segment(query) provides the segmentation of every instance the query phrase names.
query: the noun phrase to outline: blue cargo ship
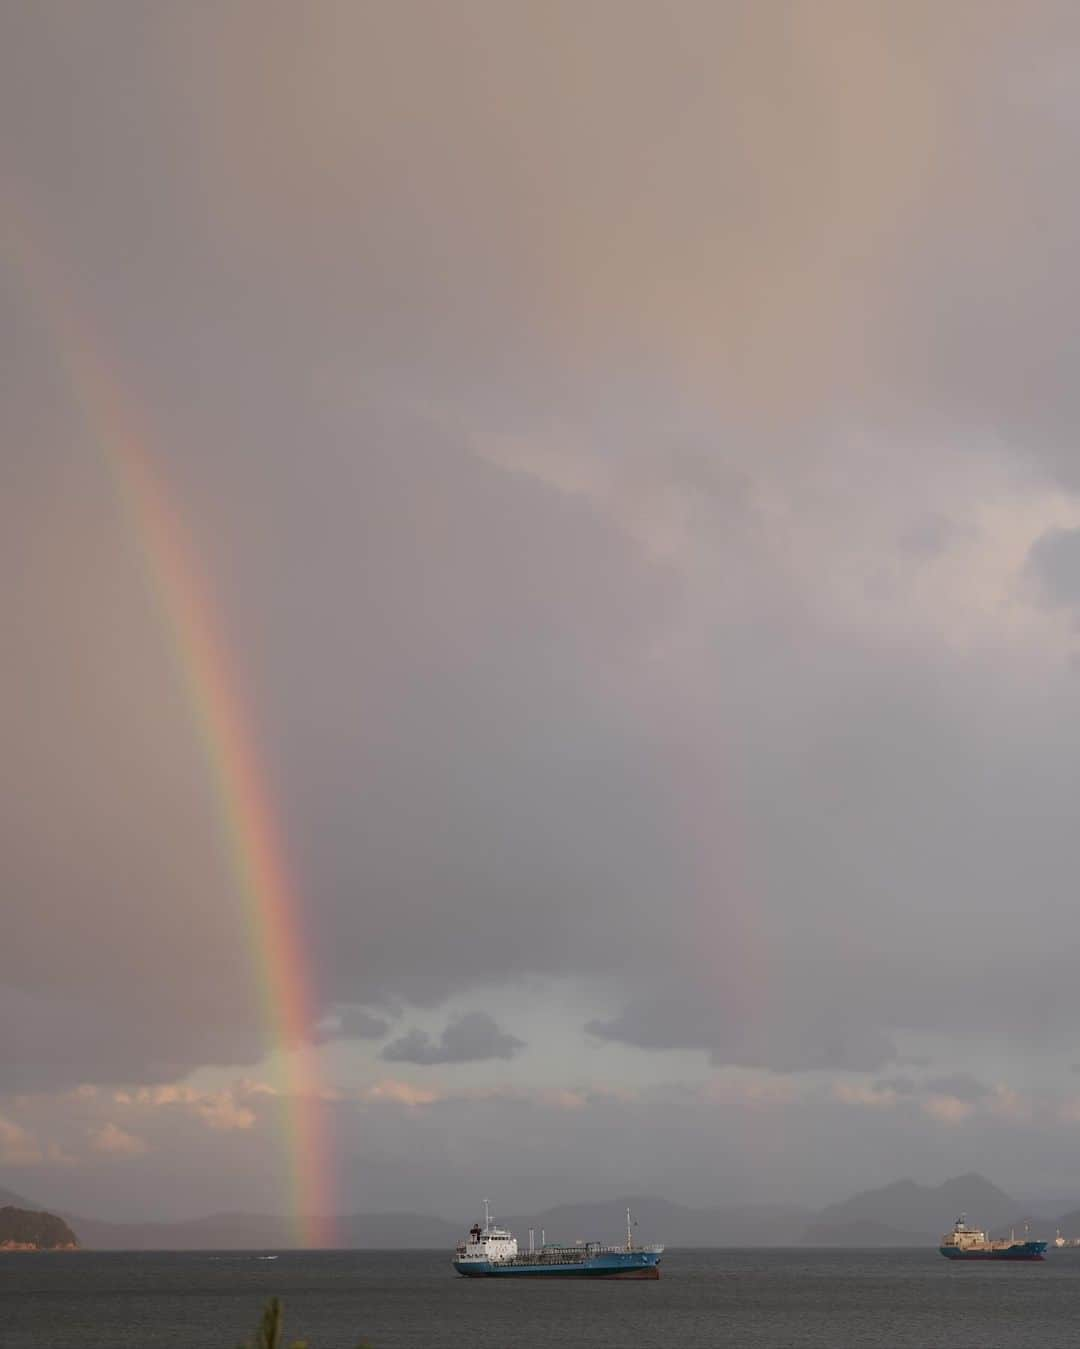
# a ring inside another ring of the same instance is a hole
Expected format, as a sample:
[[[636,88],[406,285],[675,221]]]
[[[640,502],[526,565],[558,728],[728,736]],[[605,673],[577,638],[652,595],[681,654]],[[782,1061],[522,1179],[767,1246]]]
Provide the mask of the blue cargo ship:
[[[627,1209],[627,1240],[625,1246],[606,1246],[600,1243],[582,1242],[566,1245],[544,1241],[535,1249],[530,1231],[529,1251],[519,1251],[517,1241],[511,1232],[495,1223],[485,1199],[485,1218],[483,1226],[477,1223],[470,1229],[467,1240],[456,1246],[452,1267],[461,1275],[467,1277],[552,1276],[599,1277],[617,1279],[658,1279],[663,1245],[635,1246],[632,1240],[633,1218]]]
[[[951,1232],[945,1235],[939,1248],[941,1255],[951,1260],[984,1260],[1039,1261],[1044,1258],[1048,1243],[1043,1240],[1017,1240],[1014,1232],[1008,1240],[991,1240],[983,1230],[969,1226],[966,1222],[965,1215],[961,1215]]]

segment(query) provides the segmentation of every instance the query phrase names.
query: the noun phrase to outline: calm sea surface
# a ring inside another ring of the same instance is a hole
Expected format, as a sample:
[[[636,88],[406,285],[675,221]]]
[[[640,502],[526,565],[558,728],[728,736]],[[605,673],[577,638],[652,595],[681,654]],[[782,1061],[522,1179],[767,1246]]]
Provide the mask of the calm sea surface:
[[[231,1349],[253,1332],[265,1300],[278,1294],[285,1302],[287,1341],[303,1336],[314,1349],[353,1349],[362,1338],[378,1349],[691,1349],[805,1346],[947,1346],[951,1349],[1080,1346],[1080,1252],[1051,1252],[1042,1265],[952,1265],[933,1252],[675,1250],[667,1253],[659,1282],[464,1280],[451,1273],[446,1252],[282,1253],[272,1260],[255,1253],[92,1253],[0,1256],[0,1346],[6,1349]]]

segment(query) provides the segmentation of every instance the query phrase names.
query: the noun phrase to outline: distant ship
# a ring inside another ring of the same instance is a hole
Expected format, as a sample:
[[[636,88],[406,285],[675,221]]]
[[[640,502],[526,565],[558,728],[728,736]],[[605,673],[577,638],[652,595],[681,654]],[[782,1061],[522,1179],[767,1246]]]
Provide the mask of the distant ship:
[[[943,1236],[940,1248],[941,1255],[952,1260],[994,1260],[1035,1261],[1043,1259],[1048,1242],[1040,1240],[1017,1240],[1014,1233],[1008,1240],[989,1240],[985,1231],[966,1225],[965,1216],[961,1215],[951,1232]]]
[[[635,1246],[632,1239],[633,1219],[627,1208],[627,1238],[625,1246],[609,1246],[592,1242],[580,1242],[570,1245],[545,1242],[543,1232],[540,1246],[536,1249],[530,1232],[529,1250],[521,1253],[516,1239],[508,1230],[496,1224],[485,1199],[484,1225],[476,1224],[470,1229],[467,1240],[457,1245],[452,1263],[455,1270],[465,1277],[550,1276],[603,1277],[615,1279],[659,1279],[659,1262],[664,1249],[663,1245]]]

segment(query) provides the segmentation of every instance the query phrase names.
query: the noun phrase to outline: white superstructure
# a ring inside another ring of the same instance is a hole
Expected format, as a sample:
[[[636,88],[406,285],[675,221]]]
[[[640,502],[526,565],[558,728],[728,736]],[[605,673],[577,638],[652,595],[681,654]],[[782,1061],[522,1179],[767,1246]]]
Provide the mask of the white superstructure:
[[[942,1238],[942,1248],[955,1248],[961,1251],[969,1250],[975,1248],[988,1248],[993,1244],[988,1242],[986,1231],[970,1226],[966,1222],[965,1215],[961,1215],[955,1224],[953,1230]]]
[[[498,1226],[490,1213],[488,1200],[484,1199],[485,1219],[483,1229],[476,1223],[470,1230],[467,1241],[457,1246],[455,1256],[456,1263],[496,1263],[514,1258],[518,1253],[517,1239],[506,1229]]]

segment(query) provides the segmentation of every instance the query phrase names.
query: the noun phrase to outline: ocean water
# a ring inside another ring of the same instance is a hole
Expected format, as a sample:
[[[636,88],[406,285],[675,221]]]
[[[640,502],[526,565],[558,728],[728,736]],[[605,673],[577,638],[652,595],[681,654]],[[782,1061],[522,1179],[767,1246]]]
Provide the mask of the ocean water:
[[[260,1253],[92,1253],[0,1256],[0,1345],[5,1349],[232,1349],[253,1332],[266,1299],[277,1294],[285,1301],[287,1340],[303,1336],[314,1349],[353,1349],[362,1338],[376,1349],[707,1349],[758,1349],[946,1346],[950,1349],[1080,1346],[1080,1252],[1051,1252],[1043,1264],[953,1264],[934,1251],[674,1250],[666,1254],[660,1281],[465,1280],[452,1273],[447,1252],[294,1252],[268,1258]]]

